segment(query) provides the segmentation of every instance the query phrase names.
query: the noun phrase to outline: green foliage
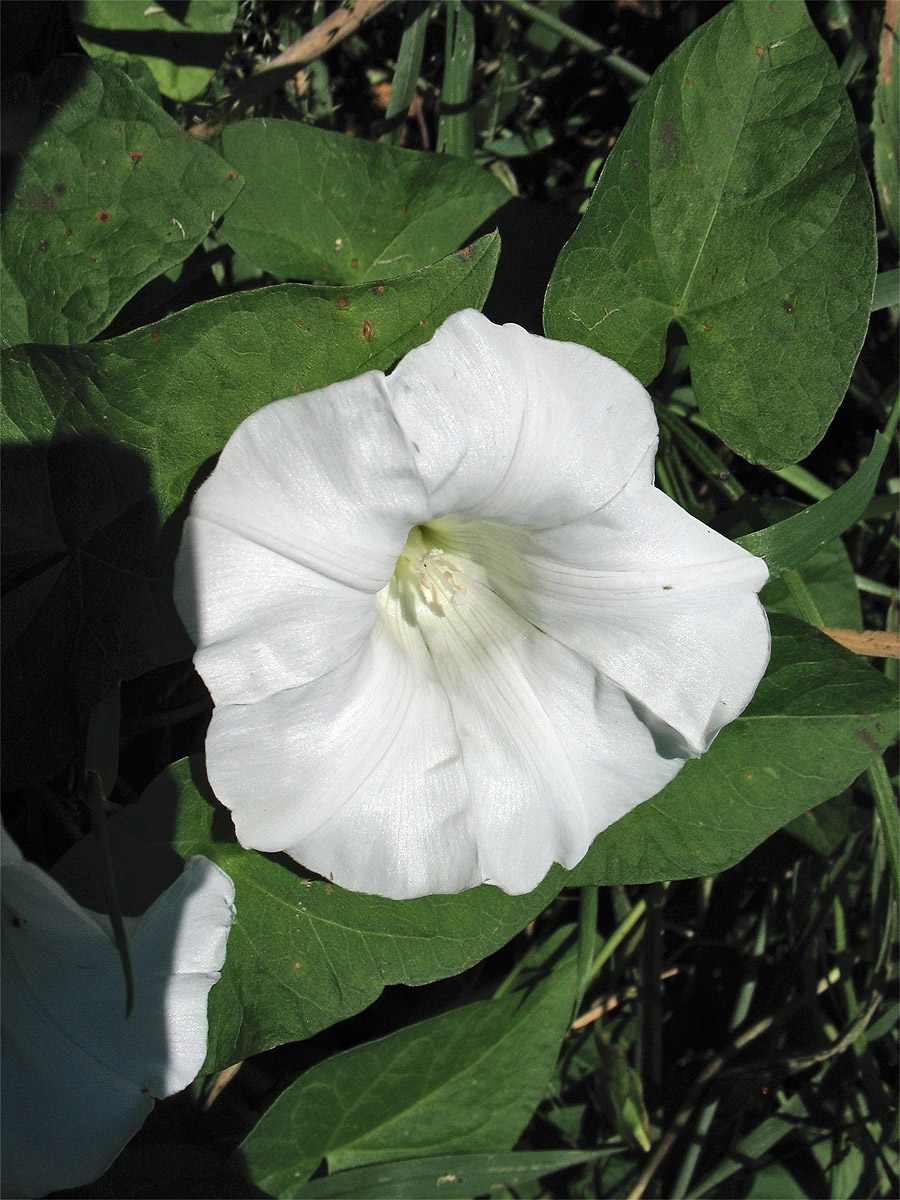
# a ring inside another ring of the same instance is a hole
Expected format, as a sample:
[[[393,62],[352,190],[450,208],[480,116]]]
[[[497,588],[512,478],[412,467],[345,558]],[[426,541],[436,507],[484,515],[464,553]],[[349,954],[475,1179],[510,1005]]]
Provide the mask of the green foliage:
[[[30,342],[69,344],[87,341],[103,330],[122,307],[144,284],[188,258],[241,190],[241,177],[205,146],[184,137],[177,125],[114,65],[67,58],[56,63],[36,82],[35,104],[54,112],[15,168],[14,197],[1,223],[3,345]]]
[[[338,294],[324,288],[284,285],[212,300],[115,339],[78,348],[23,346],[4,354],[4,548],[7,564],[5,673],[17,685],[4,691],[6,786],[42,781],[61,768],[72,754],[79,727],[91,706],[117,683],[190,651],[171,601],[171,568],[184,507],[199,474],[245,417],[271,400],[317,388],[371,369],[389,370],[406,351],[426,340],[451,311],[484,303],[499,249],[496,234],[436,265],[384,285],[345,288]]]
[[[464,1154],[510,1150],[541,1098],[554,1067],[570,1014],[574,984],[574,955],[562,957],[555,970],[528,993],[473,1003],[336,1056],[308,1071],[282,1094],[236,1151],[251,1180],[276,1196],[291,1196],[325,1158],[331,1171],[430,1155],[437,1149]]]
[[[214,827],[215,802],[196,760],[183,760],[152,786],[145,803],[165,806],[156,814],[135,814],[134,821],[169,828],[165,815],[175,801],[171,844],[183,858],[202,853],[218,863],[234,879],[239,916],[221,984],[213,992],[208,1070],[221,1069],[251,1054],[291,1040],[308,1037],[364,1009],[390,984],[419,985],[461,972],[502,946],[551,901],[560,889],[565,874],[555,868],[536,891],[525,897],[508,897],[496,888],[483,887],[453,896],[436,896],[401,902],[349,892],[303,874],[218,836]]]
[[[244,121],[225,130],[223,152],[246,177],[245,201],[232,207],[222,225],[222,235],[241,255],[277,276],[345,285],[404,276],[456,249],[510,197],[498,179],[471,165],[361,141],[287,121]]]
[[[884,219],[895,244],[900,236],[900,163],[898,159],[898,145],[900,141],[900,89],[897,84],[900,77],[900,40],[896,26],[897,12],[886,4],[879,46],[878,76],[874,94],[872,128],[874,143],[874,169],[878,202]]]
[[[871,453],[852,480],[836,492],[796,515],[760,531],[736,539],[744,548],[765,559],[772,579],[778,579],[788,571],[804,563],[835,537],[850,528],[862,515],[874,491],[889,448],[888,439],[878,434]]]
[[[777,467],[802,457],[820,440],[842,398],[866,330],[875,272],[871,191],[860,159],[852,110],[830,56],[801,3],[764,4],[751,1],[732,4],[705,24],[658,70],[608,160],[581,225],[558,260],[545,300],[545,327],[551,336],[581,341],[619,361],[646,382],[662,368],[667,329],[676,320],[690,344],[693,387],[703,416],[724,441],[748,459]]]
[[[161,93],[176,100],[189,101],[204,91],[227,50],[238,9],[237,0],[190,0],[180,5],[149,4],[142,0],[82,0],[72,5],[79,42],[93,58],[109,58],[119,65],[127,65],[129,59],[137,57],[148,67]]]
[[[210,992],[207,1074],[81,1195],[371,1197],[880,1197],[896,1195],[898,817],[894,798],[897,665],[854,655],[815,629],[897,630],[897,46],[891,7],[738,0],[714,13],[699,3],[612,5],[447,3],[389,8],[245,110],[229,99],[243,79],[343,7],[228,0],[86,3],[5,8],[25,33],[5,43],[18,74],[4,84],[7,167],[2,225],[4,672],[4,818],[26,849],[90,908],[106,904],[80,785],[85,753],[103,762],[118,890],[125,915],[138,915],[195,853],[209,856],[235,880],[237,916],[220,982]],[[574,872],[555,867],[531,895],[508,897],[492,886],[401,903],[345,891],[283,857],[242,849],[206,780],[202,746],[210,708],[170,596],[173,560],[188,502],[237,424],[264,404],[395,363],[453,312],[471,305],[503,320],[540,307],[542,243],[578,213],[544,296],[545,332],[613,356],[649,383],[661,422],[657,483],[689,510],[767,560],[772,662],[751,704],[667,788],[601,834]],[[500,214],[514,190],[528,198],[528,237],[471,236]],[[198,120],[224,129],[208,144],[183,132]],[[497,262],[517,283],[489,295]]]
[[[345,1170],[307,1182],[292,1194],[311,1200],[353,1200],[363,1195],[372,1200],[407,1200],[411,1195],[423,1200],[471,1197],[495,1193],[498,1188],[516,1189],[563,1170],[591,1162],[599,1156],[599,1152],[550,1150],[476,1154],[458,1154],[393,1162],[386,1164]]]
[[[764,839],[805,810],[830,797],[852,782],[895,738],[896,694],[880,673],[815,631],[790,619],[772,615],[772,662],[747,710],[720,732],[708,753],[689,763],[657,797],[636,808],[599,837],[570,878],[572,883],[609,885],[678,879],[719,872],[736,863]]]

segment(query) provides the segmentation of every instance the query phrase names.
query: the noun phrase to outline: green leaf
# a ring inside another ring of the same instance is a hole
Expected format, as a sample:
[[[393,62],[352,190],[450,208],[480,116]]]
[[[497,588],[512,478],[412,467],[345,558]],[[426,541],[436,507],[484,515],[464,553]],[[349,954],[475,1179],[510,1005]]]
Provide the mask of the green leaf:
[[[211,998],[207,1073],[284,1042],[306,1038],[368,1007],[388,984],[419,985],[460,973],[504,945],[557,895],[566,876],[556,867],[533,893],[513,898],[487,885],[457,895],[432,897],[402,902],[345,891],[326,882],[311,880],[289,860],[274,861],[222,838],[215,816],[225,816],[205,782],[201,760],[182,761],[161,778],[154,795],[178,789],[178,809],[173,846],[184,859],[200,852],[215,861],[234,879],[238,917],[232,933],[225,970]]]
[[[499,251],[499,239],[493,235],[432,267],[391,283],[340,290],[284,285],[206,302],[121,338],[78,348],[21,346],[4,354],[3,437],[4,605],[3,688],[5,786],[12,787],[49,777],[70,758],[87,711],[122,678],[130,678],[161,661],[191,653],[173,609],[169,573],[180,530],[179,519],[170,521],[204,464],[217,454],[239,422],[264,404],[373,369],[389,370],[406,351],[427,340],[449,313],[485,302]]]
[[[543,1095],[555,1065],[559,1047],[568,1026],[574,988],[574,957],[571,953],[532,991],[467,1005],[343,1053],[313,1067],[279,1096],[235,1153],[253,1183],[278,1196],[292,1196],[325,1157],[330,1171],[442,1152],[472,1153],[507,1150],[514,1144]]]
[[[50,117],[38,137],[17,161],[13,199],[3,217],[0,239],[4,346],[24,341],[67,344],[89,340],[104,329],[123,306],[144,284],[186,259],[207,235],[213,222],[227,209],[243,185],[236,172],[209,148],[183,135],[179,127],[115,66],[68,57],[52,65],[37,86]]]
[[[875,436],[872,450],[851,479],[835,492],[794,516],[769,527],[735,539],[744,548],[764,559],[769,567],[770,579],[774,580],[807,561],[822,547],[847,530],[860,518],[873,494],[890,444],[889,439],[880,433]]]
[[[578,885],[644,883],[714,874],[737,863],[770,835],[804,811],[845,789],[896,738],[896,694],[883,675],[815,630],[783,616],[771,616],[773,644],[770,666],[747,710],[719,734],[708,752],[687,764],[670,785],[601,834],[567,882]]]
[[[431,6],[427,4],[419,6],[408,5],[404,15],[405,24],[385,116],[386,131],[379,140],[394,145],[398,145],[405,128],[408,113],[417,89],[424,52],[426,31],[431,15]]]
[[[227,213],[220,235],[250,261],[278,276],[344,284],[392,278],[424,266],[460,247],[511,196],[502,183],[480,167],[448,157],[403,150],[383,143],[375,144],[288,121],[249,120],[226,127],[223,139],[224,154],[247,178],[240,202]]]
[[[863,627],[860,600],[852,563],[841,539],[835,539],[824,546],[798,568],[798,572],[814,603],[824,626],[859,630]],[[760,598],[768,611],[781,613],[803,621],[804,616],[785,580],[779,578],[769,582],[761,591]]]
[[[474,150],[474,134],[471,107],[471,92],[476,43],[475,25],[472,13],[461,0],[447,0],[444,6],[445,22],[445,53],[437,147],[438,153],[455,155],[461,158],[471,158]]]
[[[307,1182],[291,1193],[303,1200],[356,1200],[363,1196],[370,1200],[406,1200],[414,1195],[418,1200],[461,1200],[492,1193],[492,1189],[503,1187],[513,1189],[565,1169],[592,1162],[603,1155],[604,1151],[522,1151],[490,1154],[450,1155],[393,1162],[345,1170]]]
[[[896,27],[897,10],[886,4],[879,46],[878,74],[873,100],[873,154],[876,188],[880,209],[895,244],[900,236],[900,164],[898,160],[898,146],[900,142],[900,90],[897,85],[900,78],[900,41]]]
[[[92,57],[122,60],[135,55],[145,62],[162,94],[178,101],[189,101],[202,93],[224,57],[238,9],[237,0],[189,0],[181,4],[148,3],[144,0],[83,0],[71,6],[79,42]]]
[[[881,309],[900,304],[900,270],[894,269],[879,273],[876,280],[872,303],[872,311],[876,311]]]
[[[548,336],[582,342],[619,361],[646,383],[661,370],[669,324],[676,320],[689,340],[693,386],[702,414],[719,437],[745,457],[777,467],[804,457],[822,436],[844,394],[867,327],[875,270],[873,200],[859,153],[854,115],[834,62],[801,3],[740,0],[715,15],[680,46],[654,74],[611,153],[581,224],[560,256],[545,298],[544,321]]]
[[[825,801],[814,809],[806,811],[785,826],[785,831],[799,840],[823,858],[831,860],[853,831],[857,830],[870,819],[863,811],[855,806],[848,792],[844,792]]]
[[[599,1031],[595,1035],[600,1056],[601,1067],[592,1083],[616,1130],[626,1141],[636,1143],[646,1154],[651,1149],[649,1120],[644,1101],[641,1077],[629,1064],[625,1050],[621,1045],[608,1043]]]

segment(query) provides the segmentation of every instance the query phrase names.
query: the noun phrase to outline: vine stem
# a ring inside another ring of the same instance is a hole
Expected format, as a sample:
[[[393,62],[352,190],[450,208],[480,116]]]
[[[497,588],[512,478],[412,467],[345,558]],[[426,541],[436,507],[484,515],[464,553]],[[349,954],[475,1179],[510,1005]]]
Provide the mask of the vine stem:
[[[900,897],[900,816],[890,780],[883,758],[879,758],[867,769],[867,775],[882,828],[888,860],[896,894]]]
[[[646,71],[618,55],[611,52],[604,46],[551,13],[525,0],[506,0],[507,6],[526,18],[554,31],[587,52],[596,55],[608,67],[631,81],[640,85],[646,85],[652,77]]]
[[[576,1019],[586,990],[590,981],[596,935],[598,908],[598,886],[585,886],[580,889],[579,906],[579,923],[576,976],[576,987],[572,1019]]]

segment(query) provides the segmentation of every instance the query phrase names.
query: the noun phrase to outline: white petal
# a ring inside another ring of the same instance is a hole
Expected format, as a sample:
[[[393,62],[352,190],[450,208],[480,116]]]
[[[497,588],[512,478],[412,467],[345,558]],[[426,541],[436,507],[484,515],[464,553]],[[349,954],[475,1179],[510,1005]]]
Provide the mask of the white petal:
[[[194,663],[219,706],[232,701],[247,704],[324,675],[359,652],[375,621],[373,594],[336,581],[202,517],[192,517],[187,524],[180,552],[181,593],[178,607],[184,616],[199,612],[200,628],[192,631],[199,645]],[[188,579],[202,600],[199,606],[185,594]]]
[[[463,560],[462,573],[468,584],[468,606],[429,623],[426,635],[431,660],[449,698],[462,753],[473,812],[481,878],[514,895],[534,889],[555,861],[572,868],[583,856],[597,833],[669,781],[682,763],[658,756],[652,736],[621,692],[601,679],[579,656],[531,626],[475,578],[475,571]]]
[[[403,436],[385,398],[385,379],[381,372],[372,372],[350,381],[269,405],[247,418],[230,438],[211,477],[197,490],[187,524],[197,517],[219,525],[290,560],[357,589],[377,591],[390,576],[410,527],[426,515],[425,495]],[[205,640],[204,615],[194,620],[195,591],[191,576],[197,553],[190,562],[180,555],[176,568],[176,600],[189,631]]]
[[[283,850],[342,885],[397,897],[456,890],[487,879],[514,893],[534,888],[554,860],[575,866],[597,833],[665,785],[749,700],[768,659],[768,629],[755,593],[765,580],[765,566],[689,517],[651,486],[657,427],[647,392],[625,371],[583,347],[532,337],[514,325],[497,328],[476,312],[449,317],[429,344],[410,352],[387,380],[378,373],[272,406],[241,425],[194,504],[179,562],[179,607],[198,642],[196,661],[217,703],[206,744],[209,782],[233,813],[240,842],[265,851]],[[399,582],[393,607],[382,605],[387,579]]]
[[[233,886],[227,876],[205,860],[196,860],[140,921],[132,946],[136,1007],[126,1020],[123,969],[103,919],[79,907],[47,873],[11,854],[8,866],[5,846],[2,908],[3,962],[3,1194],[37,1196],[89,1182],[103,1173],[143,1122],[153,1106],[153,1097],[185,1086],[201,1067],[207,1043],[206,998],[224,959],[225,942],[233,917]]]
[[[396,896],[421,895],[429,890],[456,891],[481,881],[475,874],[477,860],[466,807],[466,781],[448,703],[434,679],[423,675],[378,623],[360,655],[309,685],[274,695],[255,705],[231,705],[215,709],[207,740],[207,768],[215,794],[227,798],[241,844],[263,850],[286,850],[309,868],[338,879],[344,862],[353,863],[354,883],[345,885]],[[441,887],[421,886],[427,860],[428,882],[439,878]],[[358,815],[352,819],[346,806],[351,799]]]
[[[472,309],[446,319],[429,343],[410,351],[387,380],[393,410],[405,433],[430,499],[430,516],[468,515],[487,520],[543,528],[581,517],[608,501],[624,485],[649,448],[656,446],[657,428],[650,398],[637,380],[617,364],[580,345],[533,337],[516,325],[496,326]]]
[[[722,726],[737,717],[751,698],[768,662],[770,647],[768,624],[757,594],[769,575],[765,563],[693,518],[651,484],[649,461],[608,505],[581,521],[532,534],[474,525],[467,534],[489,585],[512,603],[533,624],[575,651],[609,680],[619,685],[641,709],[658,738],[670,740],[673,753],[687,757],[702,754]],[[448,538],[448,547],[457,555],[460,549]]]

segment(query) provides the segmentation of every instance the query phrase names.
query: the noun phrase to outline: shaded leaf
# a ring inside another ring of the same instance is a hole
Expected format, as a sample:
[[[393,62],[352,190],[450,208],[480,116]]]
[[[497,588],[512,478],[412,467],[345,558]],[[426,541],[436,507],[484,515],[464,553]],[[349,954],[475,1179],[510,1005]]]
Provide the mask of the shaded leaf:
[[[345,1170],[305,1183],[293,1194],[306,1200],[357,1200],[362,1196],[375,1200],[405,1200],[413,1195],[420,1200],[461,1200],[487,1194],[501,1185],[511,1189],[571,1167],[596,1161],[603,1151],[523,1151],[489,1154],[451,1155],[394,1162]]]
[[[206,302],[123,337],[80,348],[22,346],[4,353],[3,439],[4,605],[4,783],[8,788],[47,778],[68,761],[89,708],[123,678],[129,678],[164,660],[192,653],[171,603],[170,569],[180,531],[179,520],[170,521],[202,467],[216,455],[239,422],[266,403],[377,368],[389,370],[406,351],[427,340],[450,313],[468,306],[480,307],[488,291],[500,246],[494,235],[424,271],[390,283],[341,290],[286,285]]]
[[[278,1196],[291,1197],[325,1157],[331,1172],[395,1159],[423,1157],[436,1151],[468,1153],[509,1149],[527,1123],[546,1089],[570,1015],[574,988],[574,956],[571,952],[526,998],[521,993],[470,1004],[337,1055],[313,1067],[281,1094],[240,1146],[236,1155],[253,1183]]]
[[[688,338],[694,391],[704,418],[727,444],[749,459],[778,467],[803,457],[822,436],[844,394],[867,327],[875,270],[873,200],[860,156],[853,112],[834,61],[801,3],[740,0],[715,15],[680,46],[654,74],[611,153],[581,224],[559,259],[545,299],[544,323],[549,336],[582,342],[614,358],[646,382],[661,370],[669,324],[676,320]]]
[[[24,341],[67,344],[89,340],[105,328],[129,298],[160,273],[184,261],[203,240],[215,219],[227,209],[242,186],[239,176],[209,148],[183,135],[179,127],[115,66],[101,62],[90,63],[73,57],[57,61],[38,83],[44,113],[52,113],[38,137],[16,162],[12,201],[4,214],[0,236],[4,346]]]
[[[846,788],[896,737],[896,690],[880,673],[815,630],[783,616],[772,615],[773,650],[769,668],[746,712],[721,731],[708,752],[687,764],[670,785],[601,834],[568,881],[579,885],[645,883],[714,874],[730,867],[794,817]]]
[[[149,4],[144,0],[83,0],[71,5],[77,34],[84,49],[94,57],[120,59],[136,56],[145,62],[162,94],[176,100],[188,101],[201,94],[224,57],[238,9],[237,0],[189,0],[179,5]]]
[[[895,244],[900,236],[900,163],[897,158],[900,141],[900,47],[898,32],[898,0],[888,0],[885,6],[881,35],[879,40],[878,73],[873,100],[873,113],[872,128],[874,144],[873,155],[877,195],[882,215]]]
[[[558,894],[566,875],[557,867],[531,895],[512,897],[489,885],[458,894],[399,901],[350,892],[307,874],[286,856],[265,856],[237,845],[227,812],[216,801],[205,778],[202,758],[181,760],[158,777],[136,805],[127,806],[108,822],[117,863],[121,865],[120,899],[125,915],[140,913],[183,869],[182,859],[201,853],[220,865],[234,881],[236,915],[221,980],[210,993],[208,1055],[203,1074],[213,1072],[273,1046],[308,1037],[368,1007],[390,983],[419,985],[460,973],[506,944]],[[103,911],[104,901],[93,864],[91,840],[84,839],[54,868],[54,875],[82,904]]]
[[[223,136],[223,153],[248,179],[241,204],[228,212],[220,233],[244,257],[273,274],[290,278],[347,284],[399,276],[431,263],[461,246],[511,196],[502,183],[483,169],[455,158],[399,149],[383,143],[376,144],[292,122],[265,119],[245,121],[227,127]]]

